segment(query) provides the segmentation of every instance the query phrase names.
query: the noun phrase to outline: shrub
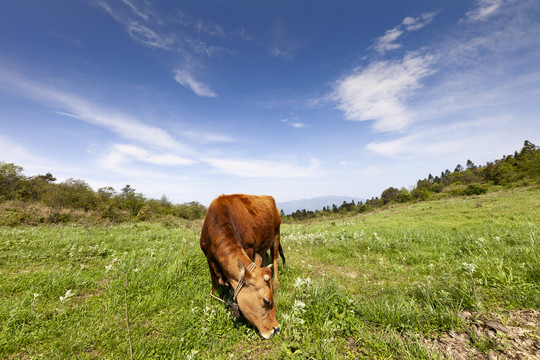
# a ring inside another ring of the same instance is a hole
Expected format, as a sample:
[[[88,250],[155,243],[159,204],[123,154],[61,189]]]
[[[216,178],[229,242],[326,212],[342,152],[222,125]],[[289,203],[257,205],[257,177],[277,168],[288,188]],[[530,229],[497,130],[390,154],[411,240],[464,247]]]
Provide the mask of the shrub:
[[[137,219],[141,221],[147,221],[152,219],[154,214],[154,210],[152,208],[149,204],[145,204],[139,211],[137,215]]]
[[[487,188],[486,187],[479,184],[470,184],[463,190],[463,194],[468,196],[475,195],[479,195],[484,194],[487,192]]]

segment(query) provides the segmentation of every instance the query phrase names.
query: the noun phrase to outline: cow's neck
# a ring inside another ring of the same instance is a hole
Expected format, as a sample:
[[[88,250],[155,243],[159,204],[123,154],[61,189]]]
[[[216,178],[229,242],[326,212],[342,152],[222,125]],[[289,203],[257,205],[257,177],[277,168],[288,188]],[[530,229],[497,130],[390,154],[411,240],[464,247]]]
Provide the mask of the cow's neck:
[[[236,256],[232,256],[228,259],[226,267],[228,275],[228,279],[232,287],[235,289],[240,279],[240,270],[238,266],[238,261],[239,259],[242,263],[246,272],[252,272],[256,266],[253,262],[247,255],[242,248],[241,251],[236,253]]]

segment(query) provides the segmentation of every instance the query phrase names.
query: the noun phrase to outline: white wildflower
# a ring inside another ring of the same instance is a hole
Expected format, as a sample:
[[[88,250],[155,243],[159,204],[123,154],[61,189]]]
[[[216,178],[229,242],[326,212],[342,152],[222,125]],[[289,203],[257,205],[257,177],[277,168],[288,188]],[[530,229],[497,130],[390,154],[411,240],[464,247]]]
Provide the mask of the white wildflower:
[[[476,265],[473,263],[469,263],[463,262],[462,265],[466,271],[470,272],[472,275],[476,270]]]
[[[293,305],[293,311],[296,312],[304,312],[304,311],[306,304],[300,300],[295,300],[294,304]]]
[[[62,302],[62,303],[68,300],[73,296],[75,295],[75,292],[73,290],[69,289],[64,296],[60,296],[60,302]]]

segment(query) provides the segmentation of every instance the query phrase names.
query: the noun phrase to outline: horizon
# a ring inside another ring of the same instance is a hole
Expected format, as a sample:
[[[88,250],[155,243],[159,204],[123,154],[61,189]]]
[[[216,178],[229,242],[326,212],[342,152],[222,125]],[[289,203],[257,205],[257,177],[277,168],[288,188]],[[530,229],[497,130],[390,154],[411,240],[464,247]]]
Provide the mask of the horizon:
[[[380,195],[388,187],[413,187],[418,179],[467,163],[484,164],[520,150],[525,140],[540,143],[540,2],[524,0],[425,1],[345,2],[338,5],[324,2],[225,3],[210,0],[183,4],[129,0],[54,1],[46,4],[31,0],[4,4],[0,17],[0,152],[0,160],[23,167],[25,176],[52,173],[60,182],[72,177],[86,181],[94,190],[109,185],[118,191],[127,184],[148,197],[158,199],[163,195],[176,204],[196,201],[206,205],[222,193],[270,194],[280,203],[344,193],[347,197],[369,199]]]

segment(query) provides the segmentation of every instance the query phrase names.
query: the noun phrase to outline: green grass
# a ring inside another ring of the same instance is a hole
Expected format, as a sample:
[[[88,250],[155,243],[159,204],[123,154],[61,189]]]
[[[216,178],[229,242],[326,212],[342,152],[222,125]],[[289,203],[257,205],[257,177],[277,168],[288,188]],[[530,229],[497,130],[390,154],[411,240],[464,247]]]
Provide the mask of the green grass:
[[[424,346],[420,338],[466,327],[459,313],[466,310],[478,315],[502,314],[511,309],[540,309],[540,188],[527,188],[491,193],[477,197],[453,198],[404,206],[352,218],[295,224],[282,224],[282,242],[287,259],[287,267],[280,266],[281,289],[274,294],[282,333],[268,341],[261,340],[254,329],[243,320],[235,320],[224,305],[209,298],[210,278],[206,261],[198,243],[201,222],[188,222],[173,228],[151,223],[105,227],[84,227],[80,226],[0,228],[0,359],[130,358],[130,351],[125,312],[127,303],[133,352],[136,359],[237,358],[385,359],[435,359],[440,357]],[[487,351],[492,345],[477,340],[474,345]]]

